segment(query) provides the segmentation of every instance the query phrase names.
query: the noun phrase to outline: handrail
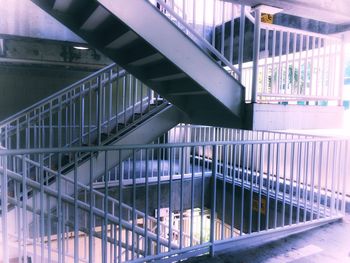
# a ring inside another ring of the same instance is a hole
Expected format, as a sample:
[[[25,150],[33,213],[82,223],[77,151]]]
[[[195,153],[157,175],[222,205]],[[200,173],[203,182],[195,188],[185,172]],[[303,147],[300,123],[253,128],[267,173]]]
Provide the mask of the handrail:
[[[144,120],[155,112],[163,109],[167,102],[134,77],[116,65],[112,64],[101,70],[36,103],[30,107],[4,120],[0,125],[0,144],[8,148],[41,147],[52,147],[93,145],[109,142],[111,138],[115,138],[132,126],[135,121],[139,122]],[[24,132],[26,136],[19,136]]]
[[[341,41],[341,37],[337,35],[330,35],[319,33],[294,28],[280,25],[267,23],[261,22],[261,29],[274,30],[300,34],[305,35],[312,37],[318,37],[326,39],[337,40]]]
[[[321,137],[319,138],[303,138],[299,139],[265,140],[249,140],[229,142],[225,141],[205,142],[196,142],[178,143],[156,144],[135,145],[131,144],[127,145],[117,145],[95,146],[74,147],[66,148],[40,148],[22,149],[4,150],[0,150],[0,156],[10,155],[9,156],[15,155],[49,153],[56,153],[79,152],[87,152],[110,151],[126,150],[149,149],[176,148],[187,147],[210,146],[214,146],[221,145],[219,146],[238,145],[248,145],[262,144],[266,145],[268,144],[291,143],[301,143],[324,142],[338,142],[345,141],[350,139],[349,137],[337,137],[335,138]]]
[[[240,73],[238,69],[233,65],[218,51],[205,39],[203,38],[194,30],[178,15],[165,3],[161,0],[158,0],[157,3],[158,3],[172,15],[177,20],[193,35],[211,52],[216,56],[229,68],[239,77]]]
[[[24,114],[37,108],[41,105],[65,93],[69,91],[73,88],[81,85],[87,81],[100,75],[106,71],[107,71],[111,69],[117,65],[114,63],[110,65],[103,68],[84,78],[72,84],[61,90],[37,102],[32,105],[1,121],[0,122],[0,126],[6,125],[6,123],[10,122],[17,118],[21,117]],[[126,71],[122,69],[117,73],[122,75],[127,73],[126,72]]]
[[[1,183],[11,179],[14,183],[12,188],[5,183],[1,196],[0,209],[5,222],[2,226],[3,236],[17,235],[19,240],[24,239],[23,246],[27,244],[29,233],[37,238],[37,244],[42,246],[53,237],[50,232],[40,231],[44,227],[46,220],[52,220],[56,215],[46,217],[43,207],[63,209],[65,216],[55,218],[59,225],[66,224],[75,215],[75,224],[69,229],[57,229],[53,236],[68,232],[77,240],[80,232],[84,233],[83,228],[101,232],[102,247],[106,250],[108,237],[114,238],[114,249],[121,257],[124,249],[135,258],[140,248],[145,252],[138,261],[150,258],[182,253],[187,249],[196,249],[203,245],[213,246],[222,242],[234,242],[236,236],[253,236],[258,232],[268,232],[306,223],[310,221],[318,222],[323,219],[331,220],[345,214],[346,188],[346,178],[348,167],[350,139],[328,138],[318,138],[275,140],[261,140],[241,141],[210,142],[142,145],[110,147],[84,147],[99,158],[84,167],[82,171],[84,175],[90,176],[97,171],[108,178],[110,171],[121,181],[115,192],[105,183],[105,191],[93,188],[92,178],[83,180],[76,175],[81,171],[75,170],[74,175],[65,175],[44,166],[43,159],[46,149],[21,150],[20,155],[13,156],[14,151],[6,150],[0,151],[0,167]],[[264,211],[269,211],[271,216],[266,218],[260,217],[260,223],[254,224],[252,220],[234,220],[233,207],[239,211],[242,200],[236,198],[228,199],[240,186],[243,194],[247,193],[245,201],[251,215],[257,209],[257,217]],[[128,166],[134,176],[132,185],[125,184],[127,176],[121,163],[115,170],[108,165],[120,160],[120,156],[130,154],[134,148],[141,151],[134,154]],[[137,185],[136,177],[139,172],[147,178],[156,173],[158,183],[151,186],[153,180],[145,180],[141,185]],[[151,212],[164,207],[170,207],[163,220]],[[208,207],[204,198],[207,189],[214,194],[212,204]],[[197,214],[189,213],[189,208],[204,212],[207,207],[212,212],[210,218],[205,218],[206,214],[202,213]],[[55,186],[45,180],[49,172],[58,177]],[[27,230],[23,235],[15,223],[20,217]],[[47,149],[53,152],[75,152],[78,148]],[[32,195],[23,195],[14,187],[23,185],[23,191],[32,191]],[[170,191],[166,193],[160,189],[162,183],[168,183]],[[107,235],[111,230],[118,231],[117,235]],[[173,213],[178,217],[174,221],[169,218]],[[24,209],[25,213],[16,213],[17,208]],[[103,154],[112,149],[115,153],[108,155]],[[28,219],[39,224],[26,224]],[[80,162],[75,157],[74,167]],[[149,149],[162,149],[164,151],[150,151]],[[172,192],[177,193],[178,198],[173,198]],[[66,211],[67,204],[73,209]],[[205,180],[212,182],[207,187]],[[178,147],[181,151],[175,151],[173,147]],[[156,171],[152,166],[156,161]],[[257,206],[252,206],[253,202],[258,202]],[[331,177],[327,176],[330,172],[334,173]],[[149,254],[150,249],[157,252]],[[282,210],[276,210],[281,204]],[[161,181],[163,175],[167,180]],[[284,220],[279,221],[280,214]],[[33,151],[39,154],[32,156]],[[171,222],[179,223],[171,226]]]

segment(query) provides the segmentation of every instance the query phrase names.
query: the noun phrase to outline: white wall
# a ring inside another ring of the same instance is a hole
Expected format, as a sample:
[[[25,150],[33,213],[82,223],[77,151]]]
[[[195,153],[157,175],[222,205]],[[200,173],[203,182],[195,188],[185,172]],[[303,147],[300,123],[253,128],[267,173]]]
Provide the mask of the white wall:
[[[46,39],[58,40],[76,42],[84,42],[77,36],[29,0],[0,0],[0,37],[1,39],[1,34]],[[46,29],[50,28],[50,30]]]

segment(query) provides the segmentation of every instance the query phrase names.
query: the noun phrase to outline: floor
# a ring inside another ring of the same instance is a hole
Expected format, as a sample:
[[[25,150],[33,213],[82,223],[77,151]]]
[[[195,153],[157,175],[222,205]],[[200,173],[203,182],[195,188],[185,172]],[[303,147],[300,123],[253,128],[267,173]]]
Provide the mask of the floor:
[[[344,220],[333,223],[302,233],[298,234],[260,246],[247,248],[243,250],[233,252],[228,250],[217,254],[215,257],[204,256],[191,259],[186,261],[186,263],[255,263],[263,262],[272,263],[285,263],[289,262],[296,263],[350,263],[350,214]]]

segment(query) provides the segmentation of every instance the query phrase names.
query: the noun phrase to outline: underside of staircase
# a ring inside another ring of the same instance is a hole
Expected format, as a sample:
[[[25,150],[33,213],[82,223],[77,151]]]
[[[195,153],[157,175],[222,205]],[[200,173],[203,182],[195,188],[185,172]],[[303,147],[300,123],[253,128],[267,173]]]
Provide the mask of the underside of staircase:
[[[105,0],[97,1],[76,0],[70,1],[58,0],[54,1],[32,0],[38,5],[93,46],[109,57],[188,115],[189,121],[193,123],[225,126],[232,127],[243,127],[244,87],[203,51],[179,29],[152,5],[147,1],[139,1],[135,0],[119,2]]]

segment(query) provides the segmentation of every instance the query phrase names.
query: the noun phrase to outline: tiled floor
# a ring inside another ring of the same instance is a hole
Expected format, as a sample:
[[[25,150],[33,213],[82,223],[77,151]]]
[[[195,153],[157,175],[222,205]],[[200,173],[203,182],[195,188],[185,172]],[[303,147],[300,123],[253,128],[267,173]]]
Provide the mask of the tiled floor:
[[[295,235],[260,246],[247,248],[243,250],[233,252],[228,250],[217,254],[215,257],[211,258],[207,256],[199,257],[188,260],[187,263],[257,263],[261,262],[274,263],[285,263],[289,262],[298,263],[350,263],[350,215],[340,221],[330,224],[302,233]]]

